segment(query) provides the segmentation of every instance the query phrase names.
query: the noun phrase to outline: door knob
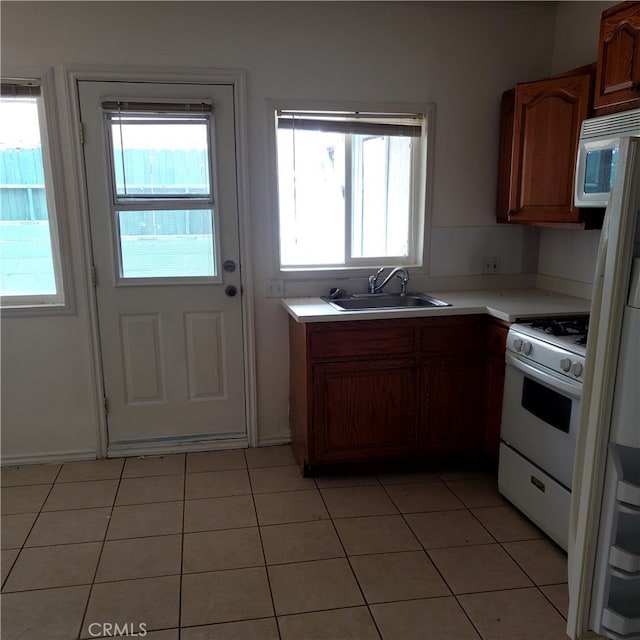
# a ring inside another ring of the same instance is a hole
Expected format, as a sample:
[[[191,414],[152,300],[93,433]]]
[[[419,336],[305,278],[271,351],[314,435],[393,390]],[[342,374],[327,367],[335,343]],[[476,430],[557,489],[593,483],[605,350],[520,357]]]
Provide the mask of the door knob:
[[[230,297],[232,297],[236,296],[238,291],[236,287],[232,285],[225,287],[225,294]]]

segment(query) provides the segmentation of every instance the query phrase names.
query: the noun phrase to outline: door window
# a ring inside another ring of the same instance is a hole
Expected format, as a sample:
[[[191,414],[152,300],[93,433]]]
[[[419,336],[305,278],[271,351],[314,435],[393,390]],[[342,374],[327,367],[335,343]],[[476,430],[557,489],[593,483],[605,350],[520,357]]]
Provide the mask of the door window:
[[[211,105],[206,103],[190,104],[137,103],[110,101],[102,104],[106,119],[111,169],[111,187],[113,202],[113,230],[118,266],[117,280],[127,282],[143,279],[183,279],[216,281],[219,275],[218,260],[219,255],[216,210],[214,205],[213,128],[213,113]]]

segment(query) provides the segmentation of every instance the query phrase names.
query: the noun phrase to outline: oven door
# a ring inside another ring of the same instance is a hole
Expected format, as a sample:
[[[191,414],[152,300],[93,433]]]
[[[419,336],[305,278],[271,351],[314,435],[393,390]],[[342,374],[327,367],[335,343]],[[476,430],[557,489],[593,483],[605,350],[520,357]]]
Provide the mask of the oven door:
[[[581,384],[567,379],[548,370],[544,370],[507,352],[501,430],[502,440],[567,488],[571,488],[576,438],[576,432],[580,408]]]

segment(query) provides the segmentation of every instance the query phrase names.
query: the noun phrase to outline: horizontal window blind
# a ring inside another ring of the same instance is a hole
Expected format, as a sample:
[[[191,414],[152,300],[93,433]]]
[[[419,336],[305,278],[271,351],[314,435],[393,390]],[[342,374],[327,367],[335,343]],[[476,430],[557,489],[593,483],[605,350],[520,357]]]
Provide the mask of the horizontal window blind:
[[[151,115],[160,114],[164,115],[173,114],[209,114],[213,112],[213,107],[211,103],[205,102],[188,102],[184,103],[160,102],[144,102],[107,100],[102,103],[102,109],[111,113],[126,113],[147,114]]]
[[[351,113],[283,111],[277,112],[277,125],[279,129],[331,132],[337,133],[363,135],[386,136],[418,137],[422,135],[425,120],[423,114],[401,114],[363,113],[355,112]]]
[[[4,80],[0,86],[0,94],[2,98],[19,97],[37,97],[41,95],[41,86],[39,81],[33,80]]]

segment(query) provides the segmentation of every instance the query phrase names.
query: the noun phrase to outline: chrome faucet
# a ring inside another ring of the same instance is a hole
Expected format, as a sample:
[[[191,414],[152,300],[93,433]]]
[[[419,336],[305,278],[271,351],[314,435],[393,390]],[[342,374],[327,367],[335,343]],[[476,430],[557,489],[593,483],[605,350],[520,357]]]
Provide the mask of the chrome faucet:
[[[410,278],[407,270],[402,267],[394,267],[382,282],[381,284],[377,284],[378,278],[384,270],[384,267],[378,270],[374,275],[369,276],[368,283],[368,290],[370,294],[382,293],[383,289],[391,279],[395,276],[401,279],[401,291],[400,295],[404,296],[407,292],[407,284]]]

